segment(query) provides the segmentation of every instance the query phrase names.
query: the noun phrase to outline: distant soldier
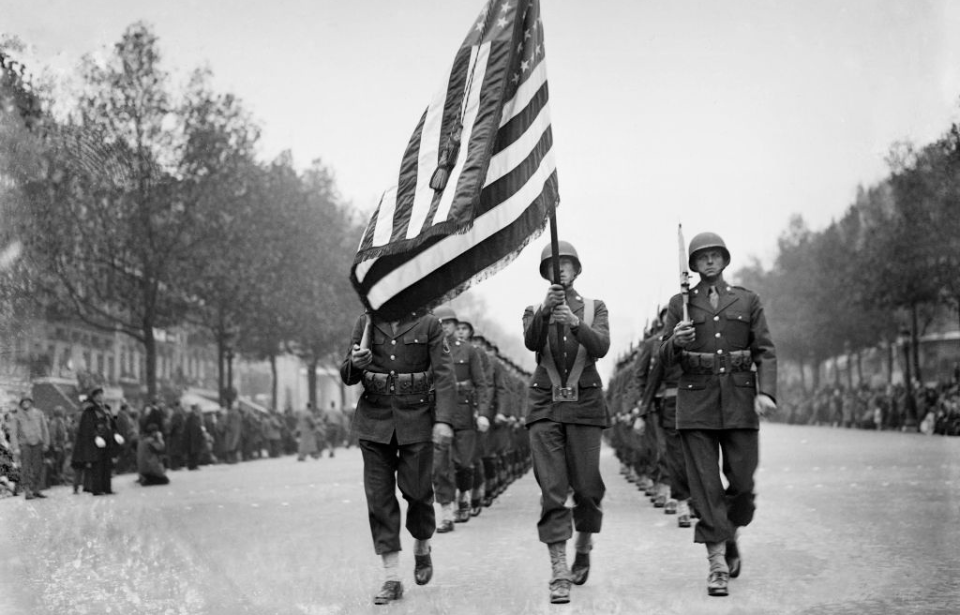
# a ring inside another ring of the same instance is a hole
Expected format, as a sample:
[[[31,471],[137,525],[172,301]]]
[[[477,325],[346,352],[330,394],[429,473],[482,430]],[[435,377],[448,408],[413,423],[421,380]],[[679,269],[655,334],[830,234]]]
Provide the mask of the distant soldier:
[[[759,417],[775,409],[777,378],[776,354],[759,298],[754,292],[724,282],[723,272],[730,262],[730,255],[722,239],[714,233],[701,233],[691,240],[689,250],[689,267],[700,275],[700,283],[689,292],[689,321],[683,321],[683,297],[679,293],[671,299],[663,329],[672,335],[661,345],[660,352],[666,368],[679,363],[682,369],[678,384],[676,421],[683,448],[691,494],[700,517],[695,529],[694,541],[706,544],[710,569],[707,588],[710,596],[727,596],[729,577],[738,577],[741,567],[737,538],[738,528],[750,524],[754,514],[754,476],[758,463]],[[729,486],[724,490],[719,467],[722,452],[724,474]]]
[[[442,306],[434,311],[439,320],[449,348],[455,371],[457,400],[451,419],[453,438],[449,444],[436,444],[434,454],[434,482],[437,500],[441,507],[441,523],[436,531],[443,533],[454,530],[454,522],[461,523],[469,521],[474,480],[474,466],[478,440],[478,431],[485,432],[489,429],[490,421],[486,389],[487,385],[480,353],[473,345],[457,338],[456,330],[459,322],[455,313],[450,307]]]
[[[537,365],[529,390],[526,423],[529,433],[535,475],[543,494],[538,530],[540,541],[547,544],[551,562],[550,599],[552,603],[565,603],[570,601],[570,583],[583,584],[589,574],[593,534],[600,532],[603,514],[601,504],[605,488],[599,469],[602,430],[609,425],[600,376],[594,362],[608,353],[610,343],[607,310],[604,302],[583,297],[572,287],[582,268],[577,252],[570,243],[562,240],[559,244],[560,279],[553,279],[551,246],[546,246],[541,255],[540,275],[551,283],[542,304],[526,308],[523,318],[525,347],[536,353]],[[567,568],[566,545],[576,528],[577,533],[573,568]],[[572,510],[565,505],[572,490],[574,505]]]
[[[486,489],[488,484],[492,486],[494,482],[493,471],[493,463],[491,457],[494,445],[491,440],[494,423],[494,414],[493,405],[495,370],[493,360],[484,349],[480,341],[474,339],[475,330],[471,322],[460,319],[456,327],[456,337],[459,342],[473,346],[479,359],[484,377],[484,386],[477,390],[477,399],[475,403],[475,414],[477,429],[477,441],[473,457],[473,477],[469,512],[469,516],[478,516],[481,512]],[[484,409],[482,414],[480,408]]]
[[[341,378],[346,385],[362,383],[364,390],[358,402],[353,421],[364,461],[364,480],[369,520],[376,553],[382,557],[386,580],[374,600],[374,604],[386,604],[402,597],[403,589],[399,575],[401,510],[395,494],[398,486],[408,504],[405,526],[414,538],[415,582],[423,586],[431,580],[433,571],[429,542],[436,528],[432,475],[434,443],[443,446],[453,438],[453,412],[457,403],[454,370],[450,354],[438,319],[422,309],[391,323],[373,315],[358,319],[351,338],[350,348],[340,367]],[[369,348],[361,348],[365,328],[369,331]]]

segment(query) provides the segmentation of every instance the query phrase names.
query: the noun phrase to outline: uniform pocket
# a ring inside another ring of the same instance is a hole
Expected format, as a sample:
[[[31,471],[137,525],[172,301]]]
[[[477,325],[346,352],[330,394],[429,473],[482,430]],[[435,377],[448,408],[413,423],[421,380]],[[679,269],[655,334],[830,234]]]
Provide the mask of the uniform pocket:
[[[735,385],[739,387],[744,387],[755,388],[755,375],[752,373],[732,373],[731,376]]]
[[[678,389],[683,390],[702,390],[706,388],[712,376],[710,375],[684,374],[680,379],[678,385]]]

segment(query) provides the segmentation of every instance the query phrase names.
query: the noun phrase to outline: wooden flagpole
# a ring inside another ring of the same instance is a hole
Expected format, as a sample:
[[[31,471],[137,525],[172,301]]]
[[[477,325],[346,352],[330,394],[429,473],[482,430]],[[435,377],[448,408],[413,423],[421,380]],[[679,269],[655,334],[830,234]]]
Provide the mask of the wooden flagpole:
[[[560,273],[559,250],[558,230],[555,209],[550,215],[551,252],[552,256],[551,260],[553,279],[555,284],[560,284]],[[563,349],[563,325],[556,321],[555,327],[557,338],[557,349]],[[560,366],[561,386],[566,388],[568,375],[566,361],[564,360]]]

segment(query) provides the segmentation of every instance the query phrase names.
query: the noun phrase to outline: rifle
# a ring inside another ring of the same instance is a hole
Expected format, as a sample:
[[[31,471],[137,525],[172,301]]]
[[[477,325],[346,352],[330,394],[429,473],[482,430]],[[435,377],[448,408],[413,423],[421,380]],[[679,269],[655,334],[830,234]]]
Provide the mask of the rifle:
[[[686,257],[686,248],[682,230],[682,224],[678,224],[679,262],[679,271],[681,292],[683,303],[683,321],[689,321],[689,316],[688,309],[689,301],[690,275],[688,261]]]

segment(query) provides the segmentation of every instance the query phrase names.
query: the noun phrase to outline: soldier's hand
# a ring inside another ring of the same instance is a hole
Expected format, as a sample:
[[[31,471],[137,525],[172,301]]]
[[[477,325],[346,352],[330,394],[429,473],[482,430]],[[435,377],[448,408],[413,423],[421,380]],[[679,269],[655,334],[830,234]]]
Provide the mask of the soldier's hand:
[[[359,369],[365,368],[367,366],[372,362],[372,352],[368,349],[361,349],[358,344],[354,346],[351,352],[351,364],[355,367]]]
[[[494,422],[497,424],[505,424],[510,422],[509,418],[505,415],[499,412],[494,416]]]
[[[556,284],[552,284],[549,288],[543,304],[544,311],[553,311],[555,306],[565,303],[565,293],[562,285]]]
[[[691,321],[681,321],[674,327],[673,334],[673,342],[676,347],[683,349],[690,345],[695,340],[695,330]]]
[[[638,417],[633,424],[633,429],[636,434],[640,436],[644,435],[646,428],[645,422],[642,417]]]
[[[477,418],[477,428],[480,433],[484,433],[488,431],[490,426],[490,422],[485,416],[481,416]]]
[[[453,438],[453,429],[449,424],[443,423],[434,423],[432,437],[434,444],[441,446],[449,445]]]
[[[763,417],[776,411],[776,404],[772,398],[765,394],[761,393],[755,397],[754,404],[754,410],[759,417]]]
[[[96,436],[95,439],[95,445],[99,448],[105,448],[106,446],[106,441],[100,436]]]
[[[114,434],[114,439],[117,444],[121,446],[125,444],[125,440],[121,434]]]
[[[579,326],[580,322],[579,318],[576,316],[567,304],[562,304],[555,307],[552,312],[555,321],[567,326],[574,327]]]

